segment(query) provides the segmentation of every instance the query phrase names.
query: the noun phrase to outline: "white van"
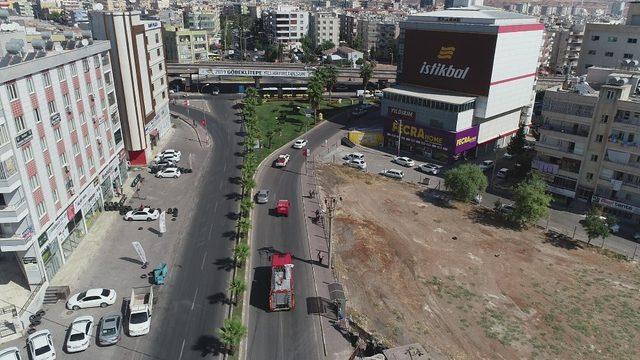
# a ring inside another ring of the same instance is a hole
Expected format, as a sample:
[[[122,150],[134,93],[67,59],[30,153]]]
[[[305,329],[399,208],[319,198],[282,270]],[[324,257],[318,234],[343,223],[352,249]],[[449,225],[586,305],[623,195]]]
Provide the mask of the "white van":
[[[397,179],[401,179],[405,176],[404,175],[403,171],[396,169],[387,169],[389,170],[384,170],[382,173],[382,175],[392,178]]]

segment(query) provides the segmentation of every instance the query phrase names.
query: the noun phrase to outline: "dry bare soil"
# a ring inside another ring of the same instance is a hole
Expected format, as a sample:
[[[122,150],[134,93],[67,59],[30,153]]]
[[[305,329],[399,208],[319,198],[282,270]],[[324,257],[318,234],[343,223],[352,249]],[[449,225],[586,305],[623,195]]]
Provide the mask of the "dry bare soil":
[[[639,295],[640,273],[637,265],[600,252],[597,248],[586,247],[566,241],[553,241],[540,230],[515,231],[476,208],[459,204],[452,208],[438,207],[422,196],[420,187],[337,166],[325,165],[319,170],[322,192],[343,196],[334,221],[335,264],[339,278],[347,290],[349,314],[390,345],[399,345],[416,342],[435,349],[454,359],[639,359],[638,346],[640,329]]]

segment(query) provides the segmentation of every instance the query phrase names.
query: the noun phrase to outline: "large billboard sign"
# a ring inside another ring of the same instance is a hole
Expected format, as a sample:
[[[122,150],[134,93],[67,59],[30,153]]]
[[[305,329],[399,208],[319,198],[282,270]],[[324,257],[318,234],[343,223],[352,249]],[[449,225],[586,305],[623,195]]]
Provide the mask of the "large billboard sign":
[[[473,148],[477,145],[479,126],[475,126],[458,132],[451,132],[443,130],[418,126],[411,124],[402,123],[398,121],[387,119],[385,125],[385,136],[389,137],[396,138],[400,135],[403,142],[407,142],[429,147],[435,149],[445,151],[452,155],[456,155]]]
[[[474,95],[487,96],[489,92],[497,35],[416,30],[406,29],[405,34],[402,72],[399,80],[403,82],[431,88],[454,91]]]
[[[312,74],[312,71],[303,70],[271,69],[232,68],[215,68],[211,69],[205,68],[199,68],[199,76],[245,76],[274,77],[301,78],[310,78]]]

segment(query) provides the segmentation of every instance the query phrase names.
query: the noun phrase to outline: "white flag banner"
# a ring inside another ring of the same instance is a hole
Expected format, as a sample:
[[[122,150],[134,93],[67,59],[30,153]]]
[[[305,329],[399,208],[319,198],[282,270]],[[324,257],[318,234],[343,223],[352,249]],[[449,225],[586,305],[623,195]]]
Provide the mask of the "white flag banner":
[[[145,264],[147,263],[146,255],[142,246],[138,241],[133,241],[132,244],[142,263]]]
[[[160,233],[165,233],[166,231],[166,212],[164,211],[162,211],[159,217],[159,228]]]

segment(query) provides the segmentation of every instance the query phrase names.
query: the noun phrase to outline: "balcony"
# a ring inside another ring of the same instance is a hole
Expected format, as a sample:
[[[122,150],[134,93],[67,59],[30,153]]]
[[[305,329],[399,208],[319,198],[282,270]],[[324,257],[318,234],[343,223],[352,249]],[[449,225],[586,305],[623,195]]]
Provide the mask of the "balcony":
[[[607,148],[614,150],[640,155],[640,142],[626,142],[618,139],[614,137],[609,137],[607,144]]]
[[[0,234],[0,251],[4,252],[27,251],[32,244],[34,239],[32,226],[28,226],[28,227],[18,233],[12,235],[8,234]]]
[[[586,142],[587,138],[589,135],[589,131],[582,128],[567,127],[548,123],[544,123],[540,128],[541,132],[547,132],[549,136],[558,137],[575,141]]]
[[[26,200],[23,198],[14,204],[5,205],[0,207],[0,223],[16,223],[21,221],[27,216],[28,212],[27,204]]]
[[[21,185],[19,173],[17,172],[17,168],[13,156],[8,159],[0,163],[0,193],[4,194],[13,192]]]
[[[554,145],[543,142],[536,142],[536,149],[538,153],[543,155],[552,156],[560,158],[565,157],[576,160],[582,160],[583,156],[583,153],[579,153],[567,146],[558,145]]]

